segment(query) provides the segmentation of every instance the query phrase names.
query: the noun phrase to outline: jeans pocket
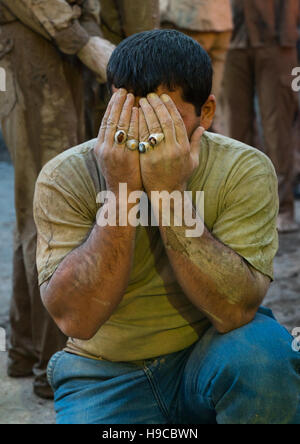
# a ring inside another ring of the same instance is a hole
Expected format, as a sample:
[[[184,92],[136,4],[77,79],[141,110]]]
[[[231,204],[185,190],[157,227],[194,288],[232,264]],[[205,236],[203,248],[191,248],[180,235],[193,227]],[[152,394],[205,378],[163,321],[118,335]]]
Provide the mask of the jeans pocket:
[[[55,390],[54,387],[53,375],[55,368],[56,365],[60,357],[64,355],[65,353],[64,351],[60,351],[58,352],[52,356],[48,364],[47,369],[47,378],[50,385],[53,391]]]

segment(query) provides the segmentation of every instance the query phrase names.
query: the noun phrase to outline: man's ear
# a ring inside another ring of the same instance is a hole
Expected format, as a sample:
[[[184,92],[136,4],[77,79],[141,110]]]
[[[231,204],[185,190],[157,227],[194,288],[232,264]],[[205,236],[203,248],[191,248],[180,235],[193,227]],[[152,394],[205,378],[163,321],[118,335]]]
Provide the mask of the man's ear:
[[[216,99],[214,95],[210,95],[207,101],[206,102],[203,106],[201,111],[201,115],[200,120],[202,128],[203,126],[207,131],[212,125],[213,119],[215,115],[216,109]]]

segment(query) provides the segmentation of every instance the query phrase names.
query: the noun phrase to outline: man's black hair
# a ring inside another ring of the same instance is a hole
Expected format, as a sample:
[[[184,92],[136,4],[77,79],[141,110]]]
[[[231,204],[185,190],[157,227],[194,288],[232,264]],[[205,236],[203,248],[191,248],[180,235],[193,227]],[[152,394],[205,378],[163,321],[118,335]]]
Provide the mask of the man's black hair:
[[[183,100],[194,105],[197,115],[201,115],[201,109],[211,93],[213,72],[211,61],[206,51],[196,41],[180,32],[173,30],[154,30],[136,34],[124,40],[114,51],[109,62],[107,70],[109,87],[113,85],[117,88],[125,88],[136,96],[145,97],[148,93],[156,91],[158,87],[162,85],[172,91],[181,86]]]

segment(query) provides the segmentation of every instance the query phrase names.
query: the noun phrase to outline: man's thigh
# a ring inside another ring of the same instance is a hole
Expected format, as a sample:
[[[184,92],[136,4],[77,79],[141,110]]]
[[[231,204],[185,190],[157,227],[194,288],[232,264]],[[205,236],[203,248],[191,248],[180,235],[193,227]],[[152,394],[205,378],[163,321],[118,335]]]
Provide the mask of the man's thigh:
[[[179,414],[181,422],[186,423],[252,424],[283,424],[287,423],[296,424],[300,423],[300,353],[294,352],[291,345],[293,339],[290,334],[273,319],[260,312],[252,323],[225,335],[218,334],[212,327],[198,343],[189,357],[184,372],[180,391]]]
[[[63,352],[59,352],[52,357],[48,366],[48,379],[55,393],[55,407],[58,424],[165,424],[167,420],[161,411],[144,371],[143,367],[128,363],[114,363],[89,359]]]

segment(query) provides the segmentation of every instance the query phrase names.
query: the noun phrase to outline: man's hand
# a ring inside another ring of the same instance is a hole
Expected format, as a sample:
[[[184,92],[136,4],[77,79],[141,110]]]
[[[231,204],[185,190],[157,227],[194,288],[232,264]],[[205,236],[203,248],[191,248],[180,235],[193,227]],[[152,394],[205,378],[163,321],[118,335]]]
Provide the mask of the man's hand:
[[[121,89],[114,94],[109,104],[102,122],[95,151],[95,154],[98,161],[107,185],[108,190],[118,194],[119,190],[119,183],[127,183],[128,193],[142,189],[142,183],[139,158],[139,151],[131,151],[126,148],[126,144],[119,145],[115,143],[115,136],[117,131],[122,130],[128,134],[128,139],[138,140],[138,109],[134,107],[135,97],[131,94],[127,94],[127,90]]]
[[[144,98],[140,100],[141,109],[139,111],[139,137],[140,141],[148,141],[150,134],[163,133],[165,137],[164,141],[151,150],[144,154],[140,155],[141,172],[143,184],[148,194],[152,191],[166,191],[171,192],[176,190],[185,191],[190,177],[199,164],[199,157],[200,143],[204,130],[202,127],[197,128],[192,137],[191,141],[189,141],[186,129],[183,121],[174,103],[169,96],[164,94],[160,98],[155,94],[149,94],[146,99]]]
[[[84,64],[91,70],[99,77],[99,81],[105,83],[107,79],[106,69],[111,55],[115,48],[115,46],[107,40],[99,37],[91,37],[87,44],[81,49],[77,55],[83,64]]]

